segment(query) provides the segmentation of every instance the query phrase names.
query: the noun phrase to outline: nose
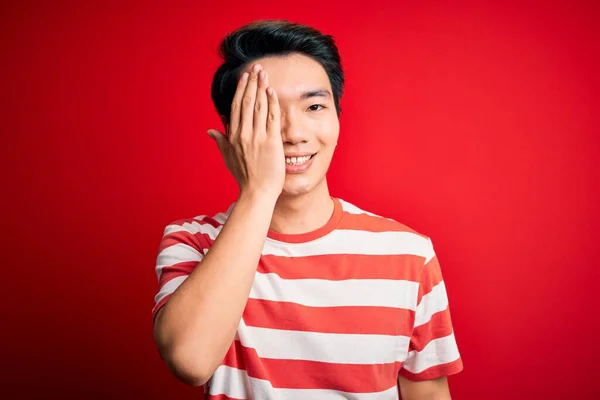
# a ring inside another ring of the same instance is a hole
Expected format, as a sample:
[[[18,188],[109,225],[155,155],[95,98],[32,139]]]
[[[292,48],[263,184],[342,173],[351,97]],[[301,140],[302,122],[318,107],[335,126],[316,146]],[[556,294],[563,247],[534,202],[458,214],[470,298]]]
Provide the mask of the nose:
[[[283,142],[289,144],[296,144],[308,141],[308,130],[303,128],[302,124],[295,111],[288,111],[284,112],[282,109],[281,114],[281,131]]]

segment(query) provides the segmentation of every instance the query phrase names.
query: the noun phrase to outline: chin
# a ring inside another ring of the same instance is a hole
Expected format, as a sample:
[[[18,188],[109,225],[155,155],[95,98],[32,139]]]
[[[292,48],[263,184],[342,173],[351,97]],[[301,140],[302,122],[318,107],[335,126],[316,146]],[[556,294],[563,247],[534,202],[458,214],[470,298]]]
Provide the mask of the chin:
[[[300,177],[287,177],[284,185],[282,191],[282,195],[287,196],[296,196],[303,195],[310,192],[314,189],[314,184],[311,180],[307,179],[297,179]]]

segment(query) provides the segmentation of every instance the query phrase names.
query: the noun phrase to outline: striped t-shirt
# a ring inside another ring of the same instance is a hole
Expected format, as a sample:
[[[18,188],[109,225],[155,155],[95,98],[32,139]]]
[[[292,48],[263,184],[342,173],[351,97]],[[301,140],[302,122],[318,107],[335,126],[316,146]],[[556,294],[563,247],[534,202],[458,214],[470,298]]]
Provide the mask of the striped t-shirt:
[[[366,212],[343,200],[334,197],[334,212],[325,226],[306,234],[282,234],[270,230],[264,245],[249,297],[234,339],[224,359],[204,388],[206,399],[323,399],[391,400],[399,398],[398,375],[413,380],[424,380],[454,374],[462,370],[463,366],[453,331],[446,290],[437,257],[429,238],[398,222]],[[156,268],[159,284],[153,315],[168,301],[169,297],[196,267],[209,250],[233,208],[234,202],[227,212],[177,221],[167,226],[160,245]]]

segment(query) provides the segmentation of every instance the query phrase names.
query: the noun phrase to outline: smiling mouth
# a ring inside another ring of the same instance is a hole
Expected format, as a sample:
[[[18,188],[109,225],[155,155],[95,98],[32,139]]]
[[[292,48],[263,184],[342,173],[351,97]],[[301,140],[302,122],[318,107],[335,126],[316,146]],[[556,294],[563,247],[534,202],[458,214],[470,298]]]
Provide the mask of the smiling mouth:
[[[314,154],[309,156],[295,157],[286,157],[285,159],[286,165],[295,166],[301,165],[307,162],[311,159],[316,155],[316,153]]]

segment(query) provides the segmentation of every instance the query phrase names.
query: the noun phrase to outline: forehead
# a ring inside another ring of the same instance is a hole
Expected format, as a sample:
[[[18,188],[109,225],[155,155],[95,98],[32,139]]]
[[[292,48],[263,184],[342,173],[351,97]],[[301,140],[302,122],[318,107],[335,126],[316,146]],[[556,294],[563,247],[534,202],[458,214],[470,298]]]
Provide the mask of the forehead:
[[[331,91],[331,86],[327,75],[323,67],[316,61],[309,57],[299,54],[293,54],[285,57],[277,56],[258,59],[246,65],[242,72],[249,72],[254,64],[259,63],[268,74],[269,86],[273,87],[280,99],[296,99],[299,95],[308,90],[325,89]]]

